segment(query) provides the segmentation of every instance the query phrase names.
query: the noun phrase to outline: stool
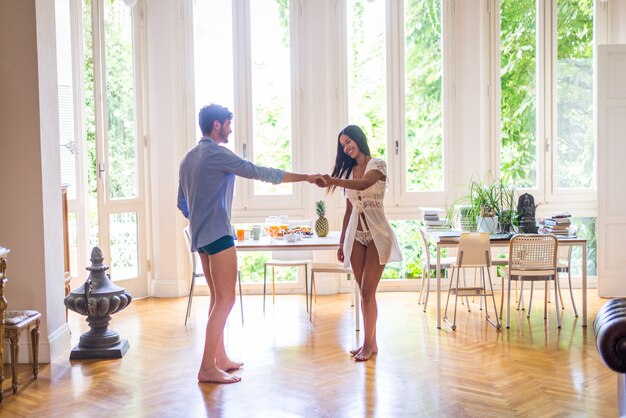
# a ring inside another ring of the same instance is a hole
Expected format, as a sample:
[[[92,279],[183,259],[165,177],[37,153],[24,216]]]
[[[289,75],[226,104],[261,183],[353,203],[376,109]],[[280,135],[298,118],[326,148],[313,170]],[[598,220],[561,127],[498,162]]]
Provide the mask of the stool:
[[[305,296],[307,308],[307,312],[309,312],[308,285],[308,265],[312,263],[312,260],[308,259],[296,260],[280,260],[272,259],[274,260],[269,260],[264,263],[264,271],[263,294],[263,312],[265,312],[266,279],[268,266],[272,267],[272,303],[274,303],[275,295],[275,278],[274,271],[275,267],[296,267],[303,266],[305,269]]]
[[[5,311],[4,316],[4,325],[5,339],[9,341],[10,345],[10,349],[12,372],[12,384],[13,394],[17,393],[18,388],[17,375],[17,367],[19,351],[19,346],[18,344],[20,333],[24,330],[30,331],[31,335],[33,362],[33,373],[34,379],[37,379],[39,366],[38,361],[39,328],[41,315],[39,312],[32,310],[21,310],[17,311]]]

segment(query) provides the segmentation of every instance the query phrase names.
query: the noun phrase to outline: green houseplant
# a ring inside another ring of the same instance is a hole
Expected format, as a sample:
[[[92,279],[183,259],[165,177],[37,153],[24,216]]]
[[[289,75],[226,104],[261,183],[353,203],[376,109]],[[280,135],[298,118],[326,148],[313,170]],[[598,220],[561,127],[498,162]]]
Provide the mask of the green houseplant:
[[[462,230],[477,230],[483,232],[495,233],[499,231],[509,232],[512,225],[517,224],[517,215],[515,207],[515,190],[504,178],[493,179],[490,175],[484,180],[473,178],[467,186],[466,192],[460,196],[450,208],[447,217],[450,222],[458,210]]]

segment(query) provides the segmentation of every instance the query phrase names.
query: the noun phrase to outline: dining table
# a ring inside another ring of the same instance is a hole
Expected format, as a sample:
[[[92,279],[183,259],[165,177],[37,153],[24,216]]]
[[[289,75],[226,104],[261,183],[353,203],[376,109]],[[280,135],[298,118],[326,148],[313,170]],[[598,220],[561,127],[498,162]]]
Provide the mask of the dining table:
[[[435,245],[436,249],[436,320],[437,328],[441,330],[441,322],[442,318],[441,309],[441,253],[444,248],[452,249],[457,248],[461,231],[449,230],[431,230],[423,228],[429,242]],[[559,246],[565,246],[580,247],[582,251],[581,259],[582,275],[582,327],[587,327],[587,252],[586,248],[587,240],[584,238],[572,236],[557,236]],[[493,234],[489,236],[491,248],[508,247],[513,234]]]

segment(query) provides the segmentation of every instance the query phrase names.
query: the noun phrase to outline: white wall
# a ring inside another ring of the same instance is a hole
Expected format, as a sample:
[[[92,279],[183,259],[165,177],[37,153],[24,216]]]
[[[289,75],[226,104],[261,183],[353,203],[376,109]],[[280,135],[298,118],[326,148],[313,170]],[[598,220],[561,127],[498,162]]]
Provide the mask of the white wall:
[[[0,52],[0,136],[0,177],[2,181],[2,203],[0,207],[0,245],[10,249],[7,274],[9,279],[5,292],[9,310],[32,309],[42,312],[43,316],[40,332],[40,362],[46,362],[70,347],[69,328],[65,322],[62,224],[59,149],[54,1],[44,0],[3,0],[0,4],[0,36],[2,48]],[[30,351],[23,339],[22,359],[27,360]]]

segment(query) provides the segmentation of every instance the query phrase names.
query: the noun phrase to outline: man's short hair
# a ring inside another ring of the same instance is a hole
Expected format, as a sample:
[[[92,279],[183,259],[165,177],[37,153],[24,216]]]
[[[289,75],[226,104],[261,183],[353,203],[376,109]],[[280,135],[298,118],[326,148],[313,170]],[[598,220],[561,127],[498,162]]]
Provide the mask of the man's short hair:
[[[222,124],[227,120],[232,120],[234,114],[228,110],[228,108],[215,104],[210,104],[210,105],[202,107],[199,113],[199,124],[201,131],[203,135],[208,135],[212,132],[213,124],[216,120]]]

